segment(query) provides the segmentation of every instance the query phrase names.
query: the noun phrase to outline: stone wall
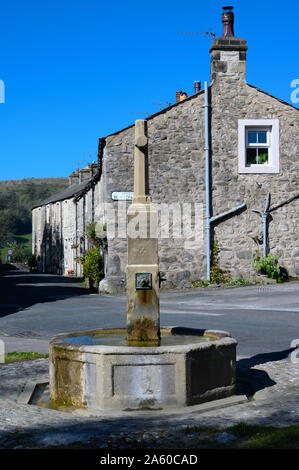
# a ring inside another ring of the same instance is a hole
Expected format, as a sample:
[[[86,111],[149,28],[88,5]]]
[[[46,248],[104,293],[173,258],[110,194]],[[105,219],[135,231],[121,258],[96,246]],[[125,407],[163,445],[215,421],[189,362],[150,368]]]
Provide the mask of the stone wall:
[[[252,237],[262,240],[262,219],[252,209],[264,209],[267,192],[271,193],[271,207],[276,206],[298,194],[298,148],[297,144],[298,126],[298,110],[287,104],[247,84],[238,77],[221,76],[216,79],[210,88],[211,148],[211,217],[246,202],[246,210],[221,220],[213,226],[212,239],[216,237],[219,248],[219,264],[222,269],[229,271],[232,277],[254,278],[255,272],[251,265],[252,258],[262,251],[262,245],[255,243]],[[159,243],[160,270],[166,274],[167,281],[163,287],[182,287],[190,285],[190,281],[206,279],[205,217],[204,98],[204,92],[199,93],[158,113],[147,120],[148,146],[148,173],[149,193],[158,209],[163,204],[198,204],[202,206],[203,213],[201,217],[203,236],[200,244],[196,248],[188,246],[185,233],[174,238],[172,220],[170,216],[170,238],[160,238]],[[112,192],[133,192],[134,152],[134,125],[106,138],[103,160],[103,173],[101,179],[77,199],[70,198],[33,209],[33,250],[40,259],[39,263],[41,271],[65,274],[73,268],[75,275],[82,276],[82,266],[73,260],[88,247],[85,227],[93,221],[110,222],[106,202],[117,211],[118,203],[111,198]],[[280,127],[280,172],[276,174],[238,174],[238,119],[278,119]],[[298,220],[299,204],[297,199],[273,211],[269,223],[269,252],[277,257],[281,266],[285,267],[291,276],[299,276]],[[116,219],[116,236],[109,239],[106,267],[106,279],[119,288],[126,268],[126,237],[122,227],[118,227]],[[122,237],[118,236],[118,228],[122,228]],[[70,248],[74,244],[78,245],[77,249]]]
[[[255,278],[255,271],[250,264],[257,252],[261,252],[261,245],[257,245],[251,237],[260,236],[262,231],[261,217],[251,209],[264,209],[267,192],[271,193],[271,208],[298,194],[296,161],[298,161],[297,139],[298,131],[298,111],[291,106],[247,84],[236,73],[235,77],[217,77],[211,87],[210,95],[211,105],[211,201],[212,215],[217,215],[246,202],[247,209],[218,222],[212,231],[212,241],[215,236],[219,246],[219,263],[221,268],[229,271],[232,277]],[[191,202],[205,204],[204,116],[204,96],[201,92],[147,119],[149,144],[148,150],[149,193],[156,204],[186,203]],[[238,119],[278,119],[280,124],[280,172],[276,174],[238,174]],[[112,203],[111,196],[113,191],[133,191],[134,125],[106,138],[103,162],[104,201]],[[192,280],[206,279],[205,234],[202,243],[198,249],[186,249],[185,238],[159,240],[160,269],[166,273],[167,280],[166,287],[184,287]],[[298,199],[272,212],[269,225],[269,251],[278,258],[280,265],[286,268],[291,276],[299,275],[298,244],[297,240],[298,224]],[[126,238],[109,240],[107,277],[120,280],[126,268]]]
[[[220,223],[214,228],[220,250],[219,256],[221,268],[230,270],[232,276],[248,278],[255,274],[250,262],[257,252],[262,253],[262,245],[257,245],[251,237],[259,236],[262,240],[262,221],[260,216],[252,211],[252,209],[264,210],[267,192],[271,194],[271,208],[289,199],[299,193],[298,186],[298,111],[291,106],[278,100],[255,88],[246,84],[241,80],[231,80],[227,78],[217,82],[212,87],[211,98],[212,156],[212,190],[213,214],[215,215],[245,202],[247,206],[247,210],[238,215]],[[279,119],[280,129],[280,172],[276,174],[238,174],[238,119]],[[298,242],[298,229],[299,201],[298,199],[272,212],[269,225],[269,249],[271,254],[278,258],[280,265],[286,268],[291,276],[299,275]]]
[[[165,204],[204,203],[204,150],[203,93],[201,92],[191,99],[187,99],[148,119],[147,123],[148,143],[148,170],[149,192],[155,205]],[[113,204],[117,209],[117,202],[112,203],[111,195],[113,191],[133,192],[134,154],[134,125],[118,133],[107,137],[103,162],[103,173],[105,177],[105,201]],[[159,250],[160,270],[166,272],[167,282],[164,286],[175,287],[186,285],[192,279],[197,279],[203,277],[205,268],[204,240],[201,249],[189,249],[185,247],[185,237],[175,238],[159,239]],[[126,267],[126,238],[109,240],[107,277],[122,277]],[[173,232],[173,228],[170,224],[170,236]]]

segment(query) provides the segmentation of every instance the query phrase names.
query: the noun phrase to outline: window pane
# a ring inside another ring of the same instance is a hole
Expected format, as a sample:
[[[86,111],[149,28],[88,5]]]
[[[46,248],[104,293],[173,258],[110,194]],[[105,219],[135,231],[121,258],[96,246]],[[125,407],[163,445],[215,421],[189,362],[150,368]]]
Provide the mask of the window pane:
[[[258,143],[267,143],[267,131],[258,131]]]
[[[253,143],[257,143],[258,142],[257,139],[257,134],[259,134],[255,131],[248,131],[248,142],[249,144]]]
[[[258,151],[258,164],[268,164],[268,149],[266,148],[259,148]]]
[[[252,164],[256,164],[257,162],[257,149],[255,148],[247,148],[246,151],[246,164],[248,165]]]

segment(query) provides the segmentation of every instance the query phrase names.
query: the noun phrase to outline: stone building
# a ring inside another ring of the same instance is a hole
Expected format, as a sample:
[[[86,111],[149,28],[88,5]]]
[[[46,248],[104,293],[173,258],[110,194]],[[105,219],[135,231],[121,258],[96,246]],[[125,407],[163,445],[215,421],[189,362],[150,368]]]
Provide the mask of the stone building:
[[[202,240],[192,245],[184,230],[180,236],[173,236],[174,219],[170,219],[170,237],[162,237],[160,227],[159,250],[160,269],[164,274],[166,287],[184,287],[192,281],[207,279],[207,260],[217,239],[218,263],[221,269],[229,272],[232,278],[253,278],[255,271],[251,263],[257,253],[262,254],[263,228],[261,216],[252,210],[264,210],[267,196],[272,198],[267,217],[267,252],[274,255],[291,276],[299,276],[298,217],[298,109],[246,82],[246,40],[234,37],[232,12],[226,8],[222,16],[223,36],[214,39],[210,49],[211,63],[210,85],[201,91],[197,81],[194,94],[188,97],[182,92],[177,93],[176,103],[146,118],[148,142],[148,192],[158,207],[164,204],[181,207],[190,205],[194,224],[195,206],[202,207]],[[99,160],[86,180],[70,186],[66,191],[33,209],[33,250],[40,258],[40,269],[65,274],[71,268],[79,276],[79,267],[73,260],[73,245],[78,245],[77,251],[86,248],[85,232],[87,223],[97,221],[110,223],[111,207],[118,215],[119,199],[129,199],[133,187],[134,124],[99,140]],[[126,261],[126,239],[116,223],[115,234],[108,232],[108,245],[105,260],[105,279],[101,281],[100,292],[114,292],[122,290]],[[208,235],[210,250],[206,248]]]
[[[75,257],[81,255],[88,247],[88,241],[86,237],[86,229],[88,225],[95,222],[101,215],[100,210],[102,206],[101,178],[101,167],[94,163],[69,176],[70,186],[42,202],[32,209],[32,249],[37,258],[39,271],[64,275],[82,276],[82,265],[75,261]]]

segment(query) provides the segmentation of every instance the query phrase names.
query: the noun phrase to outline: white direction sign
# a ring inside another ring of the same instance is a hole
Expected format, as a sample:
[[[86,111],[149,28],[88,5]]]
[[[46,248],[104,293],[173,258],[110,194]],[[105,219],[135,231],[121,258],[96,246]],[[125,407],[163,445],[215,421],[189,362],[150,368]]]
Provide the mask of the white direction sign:
[[[134,193],[132,192],[112,192],[112,200],[132,200]]]

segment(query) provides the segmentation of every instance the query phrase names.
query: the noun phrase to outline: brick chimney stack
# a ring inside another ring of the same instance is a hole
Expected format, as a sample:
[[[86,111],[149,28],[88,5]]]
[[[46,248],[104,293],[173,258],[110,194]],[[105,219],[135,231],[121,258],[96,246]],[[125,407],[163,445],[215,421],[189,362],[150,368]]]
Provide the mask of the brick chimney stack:
[[[245,39],[237,38],[234,35],[234,14],[232,11],[234,7],[223,7],[222,21],[223,25],[223,33],[222,37],[216,38],[214,39],[210,50],[211,58],[211,81],[215,81],[227,78],[238,80],[246,80],[246,59],[247,43]]]
[[[182,101],[188,97],[187,93],[180,90],[176,92],[176,102],[178,102]]]

